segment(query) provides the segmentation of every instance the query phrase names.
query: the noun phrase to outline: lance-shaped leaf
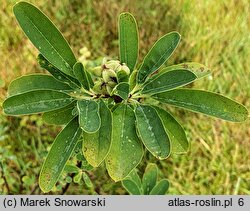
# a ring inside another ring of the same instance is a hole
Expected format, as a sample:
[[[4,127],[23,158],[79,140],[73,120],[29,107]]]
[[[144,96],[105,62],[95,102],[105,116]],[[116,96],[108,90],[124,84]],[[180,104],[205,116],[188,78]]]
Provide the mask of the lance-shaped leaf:
[[[125,100],[128,99],[129,91],[129,84],[125,82],[122,82],[115,86],[111,94],[112,95],[116,95],[120,97]]]
[[[143,191],[145,195],[148,195],[156,184],[158,175],[158,169],[156,165],[151,163],[147,165],[145,172],[143,176],[142,183]]]
[[[77,79],[74,78],[66,74],[65,74],[58,69],[54,66],[41,54],[39,54],[37,58],[37,60],[40,66],[45,69],[57,80],[64,83],[67,83],[71,88],[76,89],[80,88],[81,86]]]
[[[98,103],[92,100],[80,100],[77,102],[77,106],[79,113],[79,122],[81,129],[87,133],[93,133],[99,130],[101,123],[101,121],[99,113],[99,107]]]
[[[73,70],[74,74],[78,81],[81,83],[82,87],[88,90],[89,90],[90,87],[87,74],[82,63],[78,62],[74,65]]]
[[[188,70],[194,73],[197,77],[197,78],[201,78],[206,76],[210,74],[211,72],[209,68],[202,64],[201,64],[194,62],[184,62],[186,63],[182,63],[175,65],[169,66],[159,71],[159,74],[161,74],[168,71],[175,70]]]
[[[124,188],[128,191],[129,194],[134,195],[141,195],[142,193],[142,183],[140,178],[138,174],[137,175],[137,171],[135,168],[123,181],[122,179],[122,184]]]
[[[158,75],[160,76],[156,77],[152,80],[151,80],[143,87],[142,92],[144,94],[153,94],[162,92],[186,85],[192,82],[197,78],[195,74],[187,70],[173,70]]]
[[[137,24],[135,19],[131,14],[126,12],[127,13],[122,13],[119,18],[119,39],[120,61],[128,66],[131,72],[133,71],[137,62],[138,54],[138,35]]]
[[[135,169],[124,179],[132,180],[141,190],[142,183],[141,179],[138,174],[137,171],[139,170]]]
[[[161,102],[169,104],[186,109],[223,119],[229,121],[237,122],[241,122],[246,120],[248,116],[248,112],[246,108],[242,105],[230,99],[218,94],[210,92],[200,90],[184,89],[177,89],[158,94],[151,96],[155,99]]]
[[[143,142],[145,146],[153,155],[159,159],[164,159],[168,157],[170,153],[170,142],[167,134],[164,128],[161,120],[156,111],[153,107],[146,105],[138,105],[135,110],[138,135]]]
[[[41,90],[39,91],[33,91],[18,95],[13,96],[6,99],[3,104],[4,112],[9,115],[20,115],[31,114],[50,111],[53,110],[64,107],[71,103],[74,99],[68,95],[64,93],[56,91],[46,90]]]
[[[79,128],[78,119],[74,118],[58,135],[54,141],[42,167],[39,178],[39,185],[43,192],[48,192],[51,190],[58,180],[64,168],[66,163],[70,157],[81,135],[81,129]]]
[[[100,165],[107,155],[110,148],[111,143],[112,125],[112,116],[110,111],[106,105],[101,99],[98,103],[99,103],[99,111],[101,120],[101,124],[100,128],[97,132],[89,134],[90,133],[85,133],[84,135],[83,150],[84,155],[86,159],[92,166],[96,167]]]
[[[171,151],[175,153],[183,153],[188,151],[189,147],[189,143],[186,136],[185,132],[181,125],[174,119],[174,117],[166,111],[158,107],[154,107],[156,110],[162,121],[164,127],[170,139],[171,145]]]
[[[93,186],[93,184],[91,180],[87,174],[86,172],[82,172],[82,176],[83,180],[88,188],[92,188]]]
[[[124,179],[140,162],[143,155],[143,150],[142,145],[136,133],[135,126],[135,118],[133,110],[127,105],[121,104],[114,110],[113,115],[112,143],[110,151],[108,155],[105,160],[106,167],[111,178],[115,181],[119,181]]]
[[[34,74],[32,75],[28,75],[20,77],[12,81],[9,86],[8,91],[9,96],[11,96],[24,93],[31,91],[40,90],[56,90],[60,91],[67,90],[71,90],[71,87],[64,83],[62,83],[56,80],[51,76],[42,74]]]
[[[77,173],[81,171],[81,169],[74,165],[67,164],[69,165],[65,165],[64,170],[65,173]]]
[[[76,113],[74,113],[74,109],[76,108],[76,102],[74,102],[69,105],[65,107],[55,110],[47,112],[46,112],[42,115],[42,119],[48,124],[59,125],[64,125],[71,121],[76,115]]]
[[[134,195],[141,195],[142,193],[140,189],[140,187],[138,187],[138,186],[134,181],[129,179],[124,179],[126,180],[122,180],[122,184],[124,188],[128,191],[129,194]]]
[[[153,46],[145,57],[143,62],[139,69],[138,73],[137,78],[138,83],[143,83],[146,79],[148,75],[149,75],[161,67],[167,60],[172,54],[176,48],[180,40],[180,34],[177,32],[172,32],[165,35],[158,40]]]
[[[63,72],[68,75],[74,76],[72,69],[74,64],[76,63],[76,59],[72,51],[67,42],[59,31],[51,21],[37,8],[31,4],[26,2],[18,2],[14,7],[14,13],[18,22],[23,30],[27,36],[38,50],[42,53],[47,60],[56,67]]]
[[[169,181],[166,179],[162,179],[152,190],[150,193],[150,195],[165,195],[169,187]]]

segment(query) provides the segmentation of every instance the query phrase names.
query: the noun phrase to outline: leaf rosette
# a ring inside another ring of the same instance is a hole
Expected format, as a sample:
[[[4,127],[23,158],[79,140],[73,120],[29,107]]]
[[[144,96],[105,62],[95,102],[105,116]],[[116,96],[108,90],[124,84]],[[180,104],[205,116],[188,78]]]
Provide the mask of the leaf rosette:
[[[185,153],[189,148],[189,143],[182,125],[166,109],[166,104],[215,117],[232,122],[242,122],[248,118],[248,111],[244,106],[228,98],[218,94],[201,90],[190,89],[183,87],[209,74],[209,69],[203,65],[191,62],[164,67],[164,65],[177,48],[181,38],[178,32],[171,32],[161,37],[152,47],[140,65],[138,65],[139,42],[137,24],[135,18],[129,13],[122,13],[119,17],[119,60],[104,61],[102,65],[87,69],[77,60],[67,41],[48,17],[32,4],[25,2],[19,2],[14,7],[14,13],[19,24],[27,36],[39,52],[38,62],[43,69],[47,70],[49,74],[34,74],[20,77],[13,81],[9,86],[7,99],[3,103],[4,112],[8,115],[16,116],[39,113],[43,113],[43,120],[49,124],[65,125],[54,141],[43,165],[39,179],[39,185],[44,192],[49,192],[57,182],[78,143],[81,142],[83,155],[93,167],[97,167],[104,162],[111,178],[115,181],[123,181],[132,194],[165,194],[169,184],[166,179],[156,183],[157,173],[156,165],[151,164],[147,169],[141,182],[134,174],[134,179],[128,179],[129,175],[133,175],[134,170],[140,162],[146,149],[155,157],[160,160],[168,158],[173,153]]]

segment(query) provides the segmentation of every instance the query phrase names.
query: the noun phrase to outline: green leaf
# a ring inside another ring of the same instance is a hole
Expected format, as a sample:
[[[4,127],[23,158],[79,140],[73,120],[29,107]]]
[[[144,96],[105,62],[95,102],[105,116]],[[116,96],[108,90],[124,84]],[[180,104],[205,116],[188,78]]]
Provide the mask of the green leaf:
[[[74,74],[80,83],[81,83],[82,87],[86,89],[87,90],[89,90],[90,87],[87,74],[82,63],[78,62],[74,65],[73,69],[74,73]]]
[[[131,14],[126,12],[127,13],[121,13],[119,19],[119,42],[120,58],[121,62],[126,64],[129,68],[131,72],[133,71],[137,62],[139,46],[138,48],[138,35],[137,24],[135,19]]]
[[[54,141],[50,150],[42,167],[39,178],[39,185],[42,191],[44,192],[48,192],[51,190],[58,180],[64,168],[66,163],[70,157],[81,135],[81,130],[79,127],[78,120],[79,119],[75,118],[59,133]]]
[[[78,167],[74,165],[68,165],[70,164],[66,165],[65,164],[64,171],[64,172],[69,173],[79,173],[77,172],[81,171]]]
[[[118,82],[119,83],[124,82],[128,82],[129,78],[129,74],[128,76],[127,73],[124,71],[118,71],[116,74]]]
[[[33,91],[18,95],[13,96],[8,98],[4,101],[3,106],[5,114],[12,115],[21,115],[38,113],[45,112],[58,109],[66,106],[71,103],[74,99],[68,95],[64,93],[50,90],[41,90],[39,91]]]
[[[165,195],[169,187],[169,181],[166,179],[162,179],[152,190],[150,193],[150,195]]]
[[[127,191],[130,195],[140,195],[142,194],[140,189],[137,185],[133,180],[125,179],[126,180],[122,180],[122,184],[123,186]]]
[[[99,111],[101,120],[101,124],[100,128],[97,132],[89,134],[90,133],[85,133],[84,135],[83,148],[83,152],[86,159],[92,166],[96,167],[100,165],[107,155],[110,148],[111,143],[112,125],[112,116],[110,111],[106,105],[101,99],[99,102]]]
[[[125,82],[122,82],[115,86],[111,94],[112,95],[116,95],[120,97],[125,100],[129,99],[128,98],[129,92],[129,84]]]
[[[89,84],[90,87],[92,88],[94,85],[94,83],[90,73],[87,71],[86,72]]]
[[[138,70],[134,70],[130,76],[129,79],[130,90],[131,92],[136,85],[136,81]]]
[[[169,156],[170,152],[170,142],[167,133],[166,133],[161,120],[156,111],[153,107],[146,105],[141,105],[137,106],[135,111],[137,127],[137,131],[140,138],[144,144],[147,149],[156,157],[159,159],[165,159]]]
[[[179,87],[186,85],[192,82],[197,78],[195,74],[187,70],[173,70],[171,71],[165,72],[162,74],[157,74],[158,76],[151,80],[143,87],[142,92],[144,94],[153,94],[162,92]]]
[[[40,66],[46,70],[57,80],[64,83],[67,83],[71,88],[76,89],[80,88],[81,86],[77,79],[74,78],[66,74],[65,74],[52,65],[42,54],[39,54],[37,58],[37,60]]]
[[[149,163],[146,168],[145,172],[143,176],[142,183],[143,190],[145,195],[148,195],[156,184],[157,179],[158,175],[158,169],[156,165],[151,163]]]
[[[141,195],[142,193],[142,183],[140,178],[138,174],[137,173],[137,169],[133,169],[129,175],[123,180],[122,179],[122,184],[125,189],[127,190],[129,194],[134,195]]]
[[[189,147],[189,143],[186,136],[185,132],[181,125],[175,120],[173,116],[172,116],[166,111],[158,107],[154,107],[156,110],[162,121],[164,127],[170,139],[171,145],[171,151],[175,153],[184,153],[188,151]]]
[[[101,121],[99,113],[99,107],[98,103],[92,100],[80,100],[77,102],[77,106],[79,113],[79,122],[81,129],[87,133],[93,133],[99,130],[101,123]]]
[[[210,92],[200,90],[184,89],[178,89],[158,94],[151,96],[155,99],[161,102],[165,103],[186,109],[223,119],[228,121],[239,122],[245,121],[248,117],[248,112],[246,108],[242,105],[230,99],[218,94]]]
[[[141,179],[138,174],[137,171],[137,169],[133,169],[129,175],[124,179],[128,180],[132,180],[140,189],[142,185]]]
[[[67,106],[59,109],[47,112],[46,112],[42,115],[42,119],[48,124],[59,125],[64,125],[71,121],[76,115],[73,111],[76,106],[75,100],[74,102]]]
[[[80,182],[82,178],[82,172],[80,172],[76,174],[73,178],[73,182],[76,183],[80,183]]]
[[[112,138],[112,142],[110,151],[108,155],[105,160],[107,170],[111,178],[115,181],[119,181],[124,179],[140,162],[143,155],[143,150],[142,145],[140,141],[137,136],[135,129],[135,118],[133,110],[129,106],[124,104],[120,104],[113,112],[113,121]]]
[[[194,73],[197,77],[197,78],[201,78],[206,76],[210,74],[211,72],[209,68],[202,64],[197,63],[193,62],[184,62],[186,63],[182,63],[175,65],[169,66],[159,71],[159,74],[161,74],[168,71],[177,70],[188,70]]]
[[[35,74],[31,75],[28,75],[20,77],[12,81],[9,86],[8,91],[9,96],[11,96],[24,93],[31,91],[40,90],[56,90],[60,91],[67,90],[71,90],[71,89],[67,84],[59,82],[60,81],[55,80],[52,76],[41,74]]]
[[[26,2],[18,2],[14,7],[14,13],[18,22],[25,33],[30,40],[34,45],[44,56],[48,61],[60,70],[66,74],[74,77],[72,69],[74,64],[76,63],[76,59],[72,51],[67,42],[59,31],[51,21],[37,8],[31,4]]]
[[[160,68],[167,60],[172,54],[176,48],[179,43],[180,39],[180,34],[177,32],[172,32],[167,34],[162,37],[155,43],[146,56],[138,72],[137,79],[138,83],[143,83],[146,79],[148,75],[149,75]]]
[[[85,183],[88,188],[92,188],[93,186],[92,182],[86,172],[82,172],[82,176]]]

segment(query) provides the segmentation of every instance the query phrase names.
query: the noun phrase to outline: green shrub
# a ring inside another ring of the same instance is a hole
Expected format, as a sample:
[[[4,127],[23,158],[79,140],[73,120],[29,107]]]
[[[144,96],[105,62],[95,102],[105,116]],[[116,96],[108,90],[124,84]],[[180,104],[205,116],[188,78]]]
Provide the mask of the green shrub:
[[[126,178],[136,167],[140,162],[143,156],[145,147],[154,156],[160,160],[165,159],[172,153],[186,153],[189,148],[189,143],[182,127],[169,112],[163,109],[162,105],[167,104],[223,119],[228,121],[239,122],[246,120],[248,116],[248,111],[244,106],[230,99],[218,94],[201,90],[196,90],[182,87],[209,74],[209,70],[203,65],[197,63],[189,62],[161,68],[173,53],[180,41],[180,36],[178,32],[170,32],[159,39],[150,50],[141,64],[137,64],[138,53],[139,49],[137,24],[133,16],[129,13],[122,13],[119,18],[119,39],[120,55],[119,60],[103,60],[102,65],[86,69],[75,57],[67,42],[50,20],[36,7],[26,2],[19,2],[14,7],[14,13],[22,29],[40,53],[37,58],[40,66],[48,71],[51,75],[39,74],[27,75],[14,80],[10,85],[8,91],[9,96],[3,103],[4,112],[8,115],[24,115],[38,113],[43,113],[43,120],[49,124],[66,125],[58,135],[53,143],[40,172],[39,183],[41,190],[47,193],[54,187],[74,149],[80,143],[84,155],[89,164],[96,168],[104,161],[108,172],[113,181],[120,181]]]

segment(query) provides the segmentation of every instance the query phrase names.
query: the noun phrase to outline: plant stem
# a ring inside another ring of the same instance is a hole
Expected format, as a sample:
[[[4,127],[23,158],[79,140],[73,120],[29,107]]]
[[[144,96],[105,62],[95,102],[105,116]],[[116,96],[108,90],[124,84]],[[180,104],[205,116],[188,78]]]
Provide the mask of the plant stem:
[[[132,95],[141,89],[141,85],[137,84],[136,85],[130,93]]]
[[[67,183],[62,190],[61,196],[62,195],[64,195],[67,191],[71,183]],[[76,164],[77,167],[81,167],[82,163],[82,161],[77,162],[77,166]],[[69,175],[73,180],[73,178],[76,174],[77,173],[72,173]]]
[[[67,183],[62,190],[62,193],[60,194],[64,195],[67,191],[71,183]],[[73,178],[74,174],[75,173],[73,173],[69,176]]]

